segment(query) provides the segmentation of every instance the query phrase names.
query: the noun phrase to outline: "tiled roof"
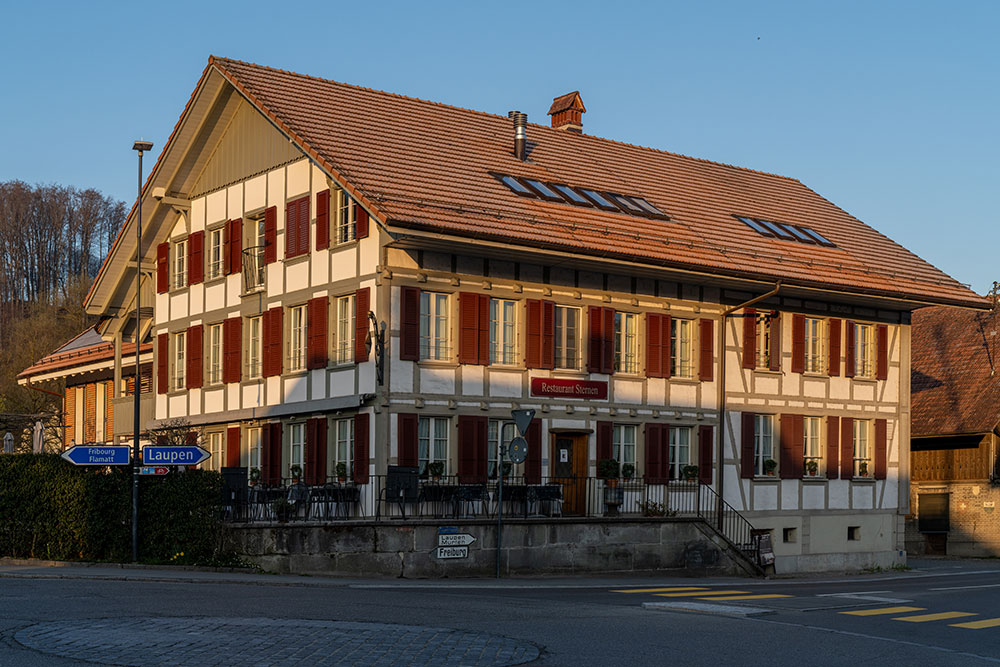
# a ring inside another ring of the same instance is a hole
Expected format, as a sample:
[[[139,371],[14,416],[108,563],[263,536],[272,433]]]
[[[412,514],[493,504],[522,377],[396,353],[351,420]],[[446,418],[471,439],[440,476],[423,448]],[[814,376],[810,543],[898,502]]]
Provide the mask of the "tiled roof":
[[[226,59],[212,57],[208,67],[214,67],[327,170],[345,181],[380,220],[389,224],[511,244],[523,244],[662,266],[771,281],[942,304],[985,307],[985,299],[793,179],[534,124],[528,126],[528,160],[522,163],[513,156],[513,128],[508,118]],[[517,196],[488,174],[493,171],[643,196],[671,217],[668,222]],[[814,228],[838,246],[829,248],[763,237],[734,218],[736,213]]]
[[[911,427],[913,436],[990,432],[1000,421],[1000,318],[997,310],[977,312],[944,307],[930,307],[914,311],[912,319]]]
[[[39,375],[59,370],[64,370],[109,360],[114,358],[114,347],[112,342],[104,342],[98,335],[95,342],[96,331],[90,328],[72,339],[55,351],[49,354],[18,374],[16,378],[29,378]],[[122,346],[122,358],[134,357],[134,344],[125,342]],[[152,351],[152,344],[142,344],[141,349],[141,356]]]

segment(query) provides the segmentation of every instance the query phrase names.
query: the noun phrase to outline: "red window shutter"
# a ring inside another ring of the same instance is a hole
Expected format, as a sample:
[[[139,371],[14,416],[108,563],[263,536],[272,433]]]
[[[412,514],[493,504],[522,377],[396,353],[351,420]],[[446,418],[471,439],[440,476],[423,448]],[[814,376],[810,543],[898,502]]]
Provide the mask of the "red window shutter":
[[[227,274],[240,273],[242,269],[242,219],[238,218],[230,221],[230,226],[229,261]]]
[[[169,289],[169,243],[164,242],[157,246],[157,293],[166,293]]]
[[[666,378],[670,378],[672,374],[671,340],[672,326],[672,317],[669,315],[661,315],[661,322],[660,339],[659,343],[661,351],[661,367],[662,377]],[[668,463],[663,464],[668,466]]]
[[[614,372],[614,342],[615,312],[614,308],[603,308],[602,372],[610,374]]]
[[[840,479],[851,479],[853,476],[853,459],[854,455],[853,448],[853,418],[846,417],[841,419],[841,423],[840,427],[841,431],[840,470]]]
[[[459,296],[460,322],[459,355],[459,363],[484,365],[488,363],[489,343],[489,296],[468,292],[461,292]],[[485,333],[485,344],[483,339]]]
[[[844,376],[850,378],[855,377],[855,355],[856,351],[855,332],[855,323],[850,320],[845,320],[845,365]]]
[[[310,247],[310,237],[309,233],[310,219],[310,197],[307,195],[299,200],[298,209],[298,255],[308,254]]]
[[[525,476],[525,482],[528,484],[541,484],[542,458],[542,447],[541,424],[540,420],[534,419],[530,423],[525,436],[527,443],[527,455],[524,468]]]
[[[713,479],[713,465],[714,430],[712,426],[708,425],[700,425],[698,432],[699,451],[698,462],[698,473],[699,481],[704,484],[711,484]]]
[[[829,349],[828,374],[832,377],[840,376],[841,333],[841,320],[837,318],[831,318],[829,321]]]
[[[602,460],[612,459],[613,455],[613,423],[608,421],[597,421],[596,440],[597,460],[599,466]]]
[[[780,417],[780,439],[779,476],[782,479],[790,479],[794,478],[794,453],[795,449],[794,436],[794,424],[796,415],[782,414]]]
[[[274,486],[281,483],[281,468],[283,447],[282,442],[282,426],[280,422],[266,423],[263,429],[262,446],[262,478],[265,485]]]
[[[317,250],[329,249],[330,245],[330,230],[329,213],[330,189],[316,193],[316,246]]]
[[[875,429],[874,466],[874,478],[883,480],[887,478],[887,419],[876,419],[874,425]]]
[[[240,467],[241,431],[239,426],[227,428],[226,447],[226,456],[225,467]]]
[[[792,317],[792,349],[791,370],[795,373],[803,373],[805,368],[805,316],[800,314],[794,314]]]
[[[742,366],[745,369],[752,369],[756,368],[756,349],[757,345],[756,338],[756,324],[757,318],[756,309],[748,308],[744,310],[743,319],[743,343]]]
[[[780,314],[776,311],[772,311],[770,321],[769,355],[770,359],[769,370],[776,371],[781,371],[781,319]]]
[[[189,285],[203,283],[204,273],[204,245],[205,231],[199,231],[189,235],[188,246],[188,281]]]
[[[223,324],[223,382],[227,383],[240,382],[241,378],[242,338],[242,321],[240,317],[233,317],[225,320]]]
[[[355,305],[354,360],[357,363],[362,363],[368,360],[369,356],[365,343],[369,329],[369,321],[368,314],[370,310],[370,288],[366,287],[357,290],[355,296]]]
[[[397,414],[397,465],[418,467],[418,414]]]
[[[876,356],[877,360],[876,369],[876,378],[879,380],[886,380],[888,376],[888,325],[878,325],[876,329]]]
[[[793,476],[800,479],[804,473],[804,415],[796,415],[794,420],[793,447]]]
[[[277,208],[274,206],[265,209],[264,224],[264,250],[263,252],[265,264],[269,264],[277,261]],[[254,223],[259,225],[259,222]]]
[[[359,203],[355,202],[355,237],[359,239],[368,237],[369,233],[369,214]]]
[[[165,394],[168,390],[168,358],[169,354],[168,345],[168,336],[165,332],[157,335],[157,390],[159,394]]]
[[[271,465],[271,454],[272,444],[270,424],[264,424],[262,429],[261,448],[261,456],[260,460],[261,468],[261,481],[266,485],[273,484]]]
[[[399,359],[404,360],[417,361],[419,357],[419,340],[420,300],[421,290],[415,287],[405,286],[401,288],[400,299],[400,344]]]
[[[478,429],[479,421],[484,418],[478,416],[460,415],[458,419],[458,445],[457,449],[458,457],[458,477],[460,483],[475,483],[481,475],[480,466],[486,463],[480,459],[478,450],[479,444]]]
[[[328,361],[328,336],[329,302],[328,297],[323,296],[309,300],[307,307],[308,322],[307,327],[307,368],[311,370],[326,368]]]
[[[490,364],[490,304],[491,298],[487,295],[479,295],[479,327],[478,362],[481,366]]]
[[[542,368],[542,301],[535,299],[526,299],[526,351],[525,362],[526,368],[533,369]]]
[[[667,428],[663,425],[655,424],[647,424],[645,428],[645,481],[649,484],[662,484],[667,481],[666,468],[668,463],[665,459],[664,443]]]
[[[326,417],[311,419],[313,435],[312,447],[306,450],[311,454],[306,462],[306,482],[317,485],[326,483],[328,426]],[[307,438],[310,430],[307,426]],[[310,482],[310,473],[312,481]]]
[[[311,418],[306,420],[305,429],[305,439],[303,457],[303,482],[310,485],[317,483],[314,481],[315,473],[314,461],[317,459],[315,450],[318,440],[316,431],[319,419]]]
[[[650,313],[646,315],[646,377],[664,377],[663,366],[664,351],[661,344],[663,321],[663,315]],[[666,352],[669,357],[669,347]]]
[[[223,271],[224,275],[228,275],[232,273],[231,266],[231,243],[232,221],[228,219],[223,226],[223,255],[222,259],[223,263]]]
[[[826,418],[827,425],[826,460],[826,475],[828,479],[839,479],[840,421],[838,417],[830,416]]]
[[[555,368],[555,303],[544,299],[541,303],[541,367],[547,369],[551,370]]]
[[[587,371],[598,373],[603,372],[602,368],[603,332],[603,309],[598,306],[590,306],[588,309],[588,356]]]
[[[285,221],[285,259],[297,256],[298,252],[298,233],[299,229],[298,220],[298,200],[294,200],[286,203]]]
[[[755,470],[755,445],[754,441],[755,431],[755,413],[743,412],[742,417],[741,442],[741,478],[746,478],[753,479]]]
[[[354,418],[354,461],[353,470],[355,484],[366,484],[370,482],[369,464],[370,456],[369,435],[370,415],[366,413],[357,413]]]
[[[199,324],[188,328],[186,338],[187,355],[186,360],[186,388],[190,389],[195,388],[200,388],[203,383],[203,326]]]
[[[263,343],[264,351],[264,361],[263,376],[268,377],[282,374],[283,360],[283,314],[282,307],[278,306],[265,312],[263,321],[264,329],[264,339]]]
[[[705,317],[700,320],[700,329],[699,333],[700,349],[699,363],[700,367],[699,380],[712,382],[714,374],[714,321]]]

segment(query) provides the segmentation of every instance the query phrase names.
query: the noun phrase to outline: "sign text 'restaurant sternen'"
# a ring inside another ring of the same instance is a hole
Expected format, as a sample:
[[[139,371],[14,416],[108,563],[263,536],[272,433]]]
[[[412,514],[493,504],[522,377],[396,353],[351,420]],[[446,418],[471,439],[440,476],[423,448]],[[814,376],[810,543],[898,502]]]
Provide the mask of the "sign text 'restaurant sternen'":
[[[550,396],[571,398],[605,400],[608,396],[608,383],[604,381],[594,381],[531,377],[530,392],[532,396]]]

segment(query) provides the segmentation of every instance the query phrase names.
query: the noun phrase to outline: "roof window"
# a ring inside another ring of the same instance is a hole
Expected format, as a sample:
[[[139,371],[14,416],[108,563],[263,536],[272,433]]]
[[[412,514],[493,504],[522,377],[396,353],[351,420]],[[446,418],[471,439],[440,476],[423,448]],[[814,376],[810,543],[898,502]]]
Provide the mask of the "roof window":
[[[836,245],[817,232],[809,228],[785,223],[780,223],[762,219],[743,216],[733,216],[761,235],[769,237],[809,244],[817,244],[828,247],[836,247]]]
[[[587,206],[592,206],[591,202],[578,192],[572,188],[566,185],[556,184],[552,183],[552,187],[559,191],[566,199],[572,203]]]
[[[533,192],[526,186],[513,176],[505,175],[497,175],[497,178],[509,188],[519,195],[526,196],[535,196]]]
[[[605,210],[645,217],[669,220],[669,216],[643,197],[621,194],[559,183],[542,181],[536,178],[514,176],[500,173],[490,172],[490,174],[516,194],[522,196],[582,206],[595,207]]]
[[[594,190],[585,188],[580,188],[580,190],[596,204],[600,208],[608,210],[618,210],[618,208],[600,193]]]
[[[563,198],[548,186],[540,181],[535,179],[525,178],[524,181],[538,192],[543,198],[555,201],[563,201]]]

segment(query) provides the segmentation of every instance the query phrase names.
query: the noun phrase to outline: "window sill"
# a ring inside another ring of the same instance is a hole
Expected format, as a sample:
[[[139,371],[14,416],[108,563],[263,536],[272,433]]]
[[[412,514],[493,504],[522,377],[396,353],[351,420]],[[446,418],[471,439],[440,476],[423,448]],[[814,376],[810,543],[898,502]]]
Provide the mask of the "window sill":
[[[783,372],[780,370],[773,370],[765,368],[755,368],[753,372],[757,374],[779,376],[783,375]]]
[[[174,387],[168,389],[167,396],[169,397],[182,395],[187,394],[189,390],[186,388],[172,388]]]
[[[481,366],[485,367],[485,365],[477,364],[460,364],[456,362],[448,360],[428,360],[422,359],[416,362],[420,367],[443,368],[458,368],[461,366]]]
[[[646,377],[637,371],[631,372],[615,371],[609,375],[611,378],[632,379],[643,379]]]
[[[856,376],[848,379],[858,382],[868,384],[876,384],[880,381],[874,377],[860,377]]]
[[[291,265],[303,262],[308,260],[310,256],[311,252],[307,252],[305,253],[299,254],[290,257],[286,255],[283,260],[286,265]]]
[[[348,241],[340,242],[339,243],[331,239],[329,251],[335,251],[345,249],[354,246],[359,245],[360,240],[355,238]]]
[[[803,482],[808,483],[814,483],[818,484],[821,483],[825,483],[829,480],[826,476],[822,475],[816,475],[812,476],[804,476],[801,478]]]
[[[171,286],[168,290],[167,293],[171,295],[183,292],[188,289],[188,284],[180,287]]]
[[[525,370],[525,367],[520,365],[514,364],[509,364],[491,363],[487,365],[491,370],[512,371],[518,371]]]
[[[211,277],[206,277],[202,284],[207,285],[211,284],[224,282],[226,275],[221,273],[219,275]]]
[[[824,372],[814,371],[806,371],[801,374],[802,376],[817,379],[827,379],[831,376]]]
[[[702,383],[702,381],[694,377],[690,377],[672,376],[666,379],[671,383],[688,384],[696,385]]]
[[[241,380],[240,385],[243,386],[254,386],[262,384],[265,378],[262,376],[255,377],[248,377],[245,379]]]
[[[241,291],[240,298],[244,298],[264,293],[265,289],[265,285],[262,285],[247,291]]]
[[[309,371],[307,368],[303,367],[303,368],[292,370],[288,370],[282,373],[281,376],[286,377],[298,377],[307,375]]]
[[[576,368],[556,368],[551,370],[552,374],[569,375],[584,377],[589,375],[588,371]],[[530,371],[542,370],[544,369],[526,369]]]
[[[323,367],[328,370],[342,370],[351,368],[357,366],[357,362],[352,360],[350,361],[331,361],[327,366]]]
[[[777,475],[756,475],[753,477],[753,481],[758,482],[778,482],[782,479]]]
[[[876,480],[875,478],[870,476],[868,477],[859,477],[855,476],[850,478],[851,483],[852,482],[864,484],[874,484]]]

